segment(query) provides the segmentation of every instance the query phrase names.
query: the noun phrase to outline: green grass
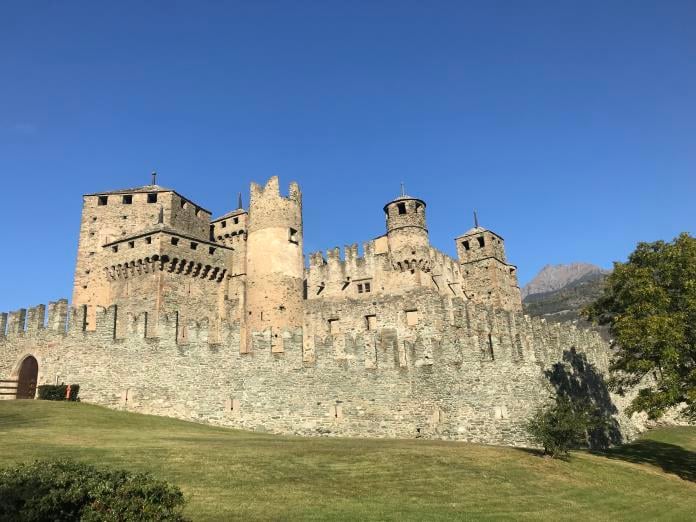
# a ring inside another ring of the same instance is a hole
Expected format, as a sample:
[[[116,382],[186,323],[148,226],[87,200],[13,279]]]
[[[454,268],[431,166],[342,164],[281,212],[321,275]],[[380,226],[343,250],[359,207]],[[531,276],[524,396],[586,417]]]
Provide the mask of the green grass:
[[[655,431],[633,444],[599,454],[575,452],[568,462],[545,459],[527,450],[460,443],[417,440],[377,440],[283,437],[217,428],[165,418],[119,412],[87,404],[34,401],[0,401],[0,466],[46,457],[65,457],[138,471],[149,471],[180,486],[189,501],[185,513],[195,520],[299,520],[398,520],[503,519],[686,520],[696,518],[696,428],[676,428]]]

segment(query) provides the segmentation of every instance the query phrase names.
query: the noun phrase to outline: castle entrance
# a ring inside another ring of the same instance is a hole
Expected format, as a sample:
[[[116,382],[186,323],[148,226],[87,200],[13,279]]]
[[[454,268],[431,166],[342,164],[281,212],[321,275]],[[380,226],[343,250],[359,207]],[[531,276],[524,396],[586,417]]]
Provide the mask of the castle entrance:
[[[38,361],[32,356],[27,356],[22,362],[19,372],[16,397],[18,399],[34,399],[35,395],[38,375]]]

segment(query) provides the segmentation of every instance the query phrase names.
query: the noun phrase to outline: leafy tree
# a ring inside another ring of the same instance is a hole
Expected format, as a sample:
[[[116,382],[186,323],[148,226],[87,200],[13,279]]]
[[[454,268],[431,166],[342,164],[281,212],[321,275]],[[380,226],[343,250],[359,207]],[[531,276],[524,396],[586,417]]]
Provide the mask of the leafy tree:
[[[645,411],[651,419],[660,418],[669,407],[685,404],[684,414],[696,420],[696,239],[684,232],[671,242],[639,243],[626,263],[616,263],[601,297],[584,311],[587,318],[609,326],[615,345],[615,353],[610,367],[612,377],[609,383],[612,389],[621,393],[643,382],[645,386],[640,389],[627,412]],[[654,382],[646,384],[652,378]]]
[[[554,458],[567,456],[568,452],[571,448],[587,445],[589,432],[598,428],[602,421],[602,415],[587,401],[575,400],[563,395],[557,395],[553,404],[539,408],[527,424],[526,428],[532,439],[544,448],[544,453]]]

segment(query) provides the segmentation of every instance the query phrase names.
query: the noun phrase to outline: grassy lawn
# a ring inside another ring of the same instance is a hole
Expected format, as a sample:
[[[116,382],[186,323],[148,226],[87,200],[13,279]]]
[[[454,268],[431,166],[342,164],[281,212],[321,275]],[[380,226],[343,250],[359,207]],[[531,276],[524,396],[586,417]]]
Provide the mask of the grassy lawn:
[[[0,401],[0,467],[40,457],[69,457],[89,462],[148,472],[179,485],[188,499],[186,514],[195,520],[267,519],[342,520],[551,519],[692,520],[696,518],[696,428],[677,428],[654,431],[635,443],[600,454],[574,453],[569,462],[552,461],[525,450],[460,443],[417,440],[374,440],[284,437],[223,429],[158,417],[124,413],[86,404],[33,401]]]

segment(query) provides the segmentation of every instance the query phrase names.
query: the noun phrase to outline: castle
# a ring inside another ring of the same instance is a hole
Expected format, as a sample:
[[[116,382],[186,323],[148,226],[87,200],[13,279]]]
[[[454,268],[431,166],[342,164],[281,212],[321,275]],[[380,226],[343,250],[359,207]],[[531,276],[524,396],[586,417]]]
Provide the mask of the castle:
[[[601,377],[607,372],[609,349],[598,333],[570,325],[551,324],[523,315],[515,267],[506,261],[503,237],[477,225],[455,239],[457,260],[430,245],[424,200],[402,194],[385,205],[386,234],[363,244],[362,256],[355,245],[310,254],[306,265],[303,253],[302,193],[295,182],[283,196],[276,176],[262,186],[252,183],[248,209],[239,207],[213,220],[210,212],[177,192],[157,185],[153,174],[152,185],[84,195],[71,309],[64,299],[45,305],[0,315],[0,378],[5,382],[3,398],[34,397],[36,383],[79,383],[82,400],[107,406],[255,430],[310,435],[429,437],[516,445],[529,443],[524,426],[531,413],[554,392],[552,374],[567,370],[577,381],[589,370]],[[633,428],[604,390],[602,400],[611,402],[617,424],[626,434]]]

